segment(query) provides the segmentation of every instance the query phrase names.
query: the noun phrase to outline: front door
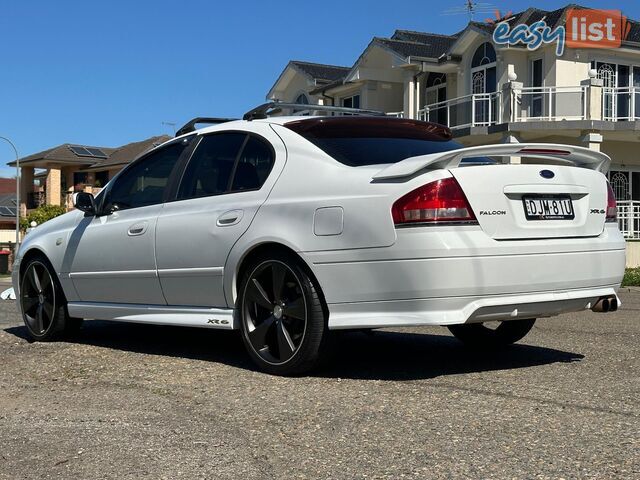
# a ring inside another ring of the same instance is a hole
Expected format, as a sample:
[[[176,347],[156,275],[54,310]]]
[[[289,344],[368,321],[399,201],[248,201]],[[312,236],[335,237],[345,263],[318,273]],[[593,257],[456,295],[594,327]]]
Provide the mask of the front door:
[[[247,229],[258,209],[265,201],[276,175],[274,164],[277,150],[283,157],[284,149],[281,140],[269,129],[262,132],[269,139],[245,132],[221,132],[202,136],[184,172],[175,200],[166,204],[158,220],[156,236],[156,250],[159,279],[168,305],[220,307],[227,307],[223,284],[224,267],[231,248]]]
[[[165,304],[157,275],[155,257],[155,237],[158,217],[162,209],[165,190],[172,172],[188,141],[181,141],[152,152],[134,163],[115,178],[99,201],[103,215],[83,218],[71,234],[65,261],[75,288],[81,301],[154,305]]]

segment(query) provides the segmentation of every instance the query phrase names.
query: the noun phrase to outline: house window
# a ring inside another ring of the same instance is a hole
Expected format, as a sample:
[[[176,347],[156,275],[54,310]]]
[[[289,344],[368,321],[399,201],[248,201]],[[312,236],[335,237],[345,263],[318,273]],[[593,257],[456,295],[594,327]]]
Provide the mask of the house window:
[[[342,105],[343,107],[354,108],[360,108],[360,96],[359,94],[348,97],[342,98]]]
[[[470,101],[474,104],[470,106],[468,114],[470,117],[472,110],[474,113],[472,121],[477,124],[490,124],[495,118],[495,113],[497,109],[497,99],[485,94],[495,92],[497,88],[496,63],[496,53],[492,44],[487,41],[477,48],[472,58],[471,67],[471,93],[475,96]]]
[[[543,73],[543,59],[536,59],[530,62],[530,70],[531,74],[530,77],[531,87],[535,88],[531,95],[528,116],[531,118],[538,118],[543,116],[543,94],[542,90],[544,78]]]
[[[103,187],[108,183],[109,179],[109,172],[107,171],[100,171],[95,173],[95,179],[94,186],[99,188]]]
[[[430,72],[426,79],[426,105],[431,106],[426,115],[426,120],[446,125],[447,123],[447,106],[440,103],[446,101],[446,74],[442,73]]]
[[[634,65],[619,64],[610,62],[591,61],[591,68],[597,70],[597,77],[603,81],[604,92],[603,93],[603,117],[607,120],[634,120],[640,118],[640,66]]]
[[[298,95],[294,101],[295,104],[309,105],[310,103],[308,98],[306,94],[302,93]],[[292,113],[295,114],[299,112],[305,112],[300,114],[302,115],[309,115],[309,113],[308,109],[293,109]]]
[[[640,171],[625,171],[611,170],[608,175],[609,181],[617,201],[627,201],[629,200],[640,201]]]
[[[485,42],[477,48],[472,59],[471,65],[472,83],[472,94],[496,92],[496,53],[494,48],[489,42]]]
[[[87,172],[74,172],[73,174],[74,192],[83,191],[86,183],[87,183],[88,176]]]
[[[302,104],[307,105],[310,103],[308,97],[303,93],[302,93],[296,98],[294,103],[298,104]]]
[[[490,64],[496,62],[496,53],[494,48],[492,44],[488,42],[485,42],[477,48],[472,59],[472,68]]]

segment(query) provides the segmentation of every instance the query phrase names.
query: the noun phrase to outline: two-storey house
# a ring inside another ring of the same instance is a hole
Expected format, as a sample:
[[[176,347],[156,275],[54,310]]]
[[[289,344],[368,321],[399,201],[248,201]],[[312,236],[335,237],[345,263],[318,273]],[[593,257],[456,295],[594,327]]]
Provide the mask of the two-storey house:
[[[614,159],[609,178],[617,197],[621,230],[628,239],[640,239],[640,159],[637,153],[640,135],[640,23],[631,20],[629,33],[619,49],[565,49],[563,56],[557,56],[555,44],[544,45],[530,52],[525,46],[495,45],[492,36],[494,25],[472,21],[460,32],[449,34],[398,30],[389,38],[374,38],[350,67],[314,64],[312,71],[298,67],[305,62],[290,62],[269,92],[268,99],[303,103],[338,105],[380,110],[396,116],[433,121],[450,126],[457,141],[467,146],[505,142],[545,142],[581,145],[607,153]],[[552,28],[565,24],[569,8],[584,8],[571,5],[552,11],[530,8],[502,20],[512,25],[529,24],[542,20]]]

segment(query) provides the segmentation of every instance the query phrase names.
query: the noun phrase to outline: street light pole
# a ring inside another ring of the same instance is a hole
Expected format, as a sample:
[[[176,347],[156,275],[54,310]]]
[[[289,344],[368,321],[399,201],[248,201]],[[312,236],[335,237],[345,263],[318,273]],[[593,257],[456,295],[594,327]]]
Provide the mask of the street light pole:
[[[14,151],[16,158],[16,217],[16,242],[15,253],[16,255],[19,245],[19,230],[20,226],[19,222],[20,206],[20,176],[19,157],[17,149],[13,142],[4,136],[0,136],[0,138],[10,144]]]

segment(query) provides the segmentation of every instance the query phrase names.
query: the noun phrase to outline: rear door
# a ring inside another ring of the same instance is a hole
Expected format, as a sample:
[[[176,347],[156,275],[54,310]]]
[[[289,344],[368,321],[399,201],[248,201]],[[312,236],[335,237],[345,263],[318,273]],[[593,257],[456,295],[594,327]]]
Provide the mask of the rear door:
[[[156,239],[156,253],[159,278],[167,303],[173,305],[226,307],[223,285],[224,266],[229,253],[234,244],[247,229],[260,206],[265,201],[277,175],[284,163],[284,146],[268,125],[255,125],[263,130],[261,135],[245,132],[223,132],[203,135],[186,167],[176,194],[175,200],[166,204],[158,220]]]
[[[601,173],[590,169],[567,166],[524,164],[500,164],[462,167],[449,170],[462,188],[483,230],[494,239],[552,238],[597,236],[603,231],[607,205],[606,177]]]

